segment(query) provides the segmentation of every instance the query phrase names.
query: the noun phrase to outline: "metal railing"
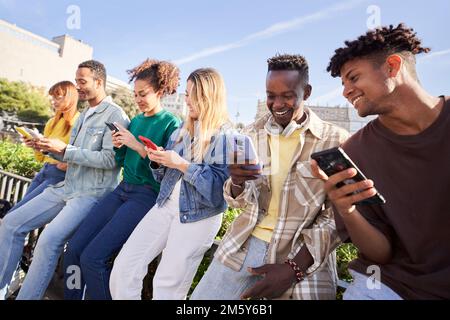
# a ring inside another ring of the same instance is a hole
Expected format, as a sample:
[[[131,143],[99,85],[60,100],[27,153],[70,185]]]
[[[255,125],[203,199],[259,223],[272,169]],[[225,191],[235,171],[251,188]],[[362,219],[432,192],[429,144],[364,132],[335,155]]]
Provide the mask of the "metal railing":
[[[13,205],[14,205],[23,198],[29,186],[31,179],[26,178],[21,176],[0,170],[0,199],[7,200]],[[7,298],[17,291],[25,276],[25,272],[18,268],[14,274],[9,286],[8,291],[6,295]],[[26,242],[24,249],[24,255],[21,262],[26,260],[23,259],[29,251],[32,245],[36,242],[37,236],[37,231],[33,231],[29,236]],[[1,225],[1,218],[0,223]]]
[[[6,200],[10,202],[14,205],[23,198],[29,186],[31,179],[27,178],[14,174],[0,170],[0,199]]]

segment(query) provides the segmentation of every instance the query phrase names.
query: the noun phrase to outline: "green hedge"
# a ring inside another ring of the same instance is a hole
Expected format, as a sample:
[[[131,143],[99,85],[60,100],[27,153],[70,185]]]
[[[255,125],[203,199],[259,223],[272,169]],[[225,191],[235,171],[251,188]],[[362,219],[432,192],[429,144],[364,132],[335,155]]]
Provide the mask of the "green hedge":
[[[7,140],[2,140],[0,143],[0,169],[5,171],[29,178],[33,178],[35,174],[42,168],[42,164],[36,161],[33,150],[21,144],[14,143]]]

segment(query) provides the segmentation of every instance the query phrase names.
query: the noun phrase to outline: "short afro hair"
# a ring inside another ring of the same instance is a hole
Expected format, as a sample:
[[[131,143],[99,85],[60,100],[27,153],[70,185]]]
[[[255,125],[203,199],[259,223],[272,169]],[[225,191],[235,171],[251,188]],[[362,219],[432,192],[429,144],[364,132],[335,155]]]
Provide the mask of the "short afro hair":
[[[267,60],[268,64],[268,71],[293,70],[298,71],[305,84],[309,84],[309,68],[308,64],[306,60],[303,56],[299,55],[282,54],[278,54],[273,57]]]
[[[378,62],[384,62],[387,57],[392,54],[400,54],[414,65],[415,63],[415,55],[429,52],[431,48],[422,47],[420,39],[416,37],[416,34],[412,28],[408,28],[405,24],[401,23],[396,27],[392,25],[382,27],[369,31],[364,35],[359,36],[358,39],[351,41],[345,41],[346,46],[335,50],[335,53],[331,59],[327,69],[333,77],[339,77],[341,69],[345,63],[356,58],[364,57],[373,58]],[[415,70],[413,70],[415,75]]]
[[[88,60],[79,64],[78,68],[88,68],[94,73],[94,77],[103,81],[103,86],[106,87],[106,81],[107,75],[105,66],[101,63],[97,61],[93,60]]]
[[[133,69],[127,71],[130,77],[129,83],[135,80],[145,80],[151,85],[155,92],[160,92],[162,96],[174,94],[179,86],[180,72],[177,66],[170,62],[152,59],[148,59]]]

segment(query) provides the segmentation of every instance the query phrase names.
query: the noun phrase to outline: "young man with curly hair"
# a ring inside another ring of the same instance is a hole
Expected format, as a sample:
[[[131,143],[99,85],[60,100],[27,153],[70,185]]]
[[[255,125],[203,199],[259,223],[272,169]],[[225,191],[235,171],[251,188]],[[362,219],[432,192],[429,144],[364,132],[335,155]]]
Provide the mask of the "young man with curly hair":
[[[450,204],[446,198],[450,187],[450,97],[442,96],[436,97],[426,92],[417,78],[414,55],[430,51],[423,46],[413,30],[401,24],[396,27],[384,27],[370,31],[353,41],[345,41],[346,46],[335,51],[328,68],[333,77],[341,76],[344,88],[343,95],[354,105],[360,116],[379,115],[372,121],[349,139],[342,147],[369,179],[337,188],[337,184],[356,175],[356,170],[349,169],[328,177],[313,164],[315,175],[326,181],[325,188],[337,212],[335,218],[342,240],[349,239],[359,248],[359,257],[349,265],[355,282],[344,293],[344,299],[450,299],[450,234],[447,229],[450,224]],[[353,205],[357,202],[375,195],[377,191],[384,195],[387,203],[380,205]]]
[[[249,126],[244,132],[251,137],[264,170],[256,168],[252,170],[245,165],[235,164],[229,166],[231,178],[224,184],[224,196],[230,207],[242,209],[241,213],[234,221],[223,238],[212,263],[192,295],[192,299],[256,299],[260,298],[301,299],[336,299],[336,274],[334,249],[339,241],[336,233],[332,209],[323,192],[323,181],[312,176],[309,161],[312,152],[340,145],[349,136],[345,130],[321,120],[309,109],[303,106],[313,90],[309,81],[307,60],[299,55],[278,55],[268,60],[268,71],[266,83],[268,114]]]

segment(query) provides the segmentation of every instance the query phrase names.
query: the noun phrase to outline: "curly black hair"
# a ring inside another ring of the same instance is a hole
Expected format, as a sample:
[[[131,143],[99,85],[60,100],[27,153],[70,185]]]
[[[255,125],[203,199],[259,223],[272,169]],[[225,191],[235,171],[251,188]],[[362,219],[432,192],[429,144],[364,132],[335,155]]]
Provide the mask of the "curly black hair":
[[[138,66],[126,72],[130,75],[129,83],[135,80],[147,80],[156,92],[161,92],[163,96],[168,95],[174,94],[179,86],[180,75],[179,69],[172,63],[165,61],[161,61],[154,59],[147,59],[142,63]]]
[[[309,84],[309,68],[308,64],[306,60],[303,56],[299,55],[282,54],[278,54],[273,57],[267,60],[268,66],[268,71],[291,70],[297,70],[299,73],[301,78],[304,80],[305,84]]]
[[[410,67],[415,65],[415,54],[428,53],[431,48],[421,47],[421,40],[416,35],[413,28],[408,28],[404,23],[400,23],[396,28],[392,25],[382,27],[369,31],[364,35],[359,36],[356,40],[350,41],[345,41],[346,46],[335,50],[335,53],[330,60],[327,70],[334,77],[339,77],[342,66],[347,62],[356,58],[364,57],[371,58],[376,62],[380,64],[391,54],[400,54],[408,62]],[[411,71],[415,72],[415,67]]]
[[[94,77],[103,81],[103,86],[106,87],[106,82],[107,74],[105,66],[100,62],[95,60],[88,60],[79,64],[78,68],[88,68],[94,73]]]

